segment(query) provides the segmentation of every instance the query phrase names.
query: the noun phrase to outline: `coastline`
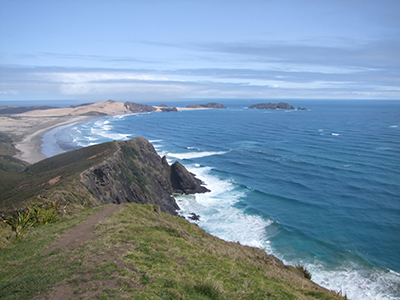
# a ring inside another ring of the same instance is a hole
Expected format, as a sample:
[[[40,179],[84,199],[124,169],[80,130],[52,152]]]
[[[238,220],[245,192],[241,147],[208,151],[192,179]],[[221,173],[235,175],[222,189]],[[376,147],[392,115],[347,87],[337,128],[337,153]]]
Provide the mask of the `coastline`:
[[[1,131],[11,136],[14,142],[14,146],[18,152],[14,157],[16,158],[32,164],[37,162],[46,158],[46,157],[41,151],[42,138],[45,133],[54,128],[60,126],[76,122],[82,122],[87,121],[93,118],[92,116],[62,116],[58,117],[1,117],[0,120]]]
[[[108,100],[88,105],[65,108],[56,108],[44,110],[34,110],[23,113],[4,116],[0,116],[0,131],[10,136],[17,151],[14,157],[32,164],[40,161],[48,157],[42,153],[41,149],[42,139],[44,134],[53,128],[72,123],[87,121],[96,117],[104,116],[122,115],[146,112],[149,106],[139,104],[138,107],[131,108],[126,106],[125,103]],[[177,111],[214,109],[211,107],[198,107],[194,108],[182,107],[176,107]],[[161,112],[160,107],[154,106],[153,112]]]

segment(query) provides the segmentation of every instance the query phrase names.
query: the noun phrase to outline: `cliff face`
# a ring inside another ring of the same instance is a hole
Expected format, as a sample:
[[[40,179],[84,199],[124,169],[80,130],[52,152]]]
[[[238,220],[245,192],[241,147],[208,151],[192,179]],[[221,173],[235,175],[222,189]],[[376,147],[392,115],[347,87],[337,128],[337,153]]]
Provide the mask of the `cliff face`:
[[[129,141],[121,142],[116,142],[116,146],[120,149],[102,163],[91,168],[83,172],[81,176],[81,182],[93,193],[96,198],[105,203],[117,203],[132,202],[144,204],[149,203],[153,203],[158,205],[162,211],[172,214],[176,214],[175,211],[178,207],[174,199],[171,195],[174,193],[183,193],[188,194],[208,191],[205,187],[201,186],[201,181],[197,179],[180,164],[177,162],[170,166],[165,157],[161,158],[156,152],[152,144],[143,138],[136,138]]]
[[[143,138],[138,137],[128,141],[106,143],[76,150],[52,157],[30,166],[27,170],[17,176],[16,182],[9,182],[2,192],[6,196],[2,204],[11,203],[15,204],[20,199],[27,199],[24,202],[41,197],[64,202],[75,201],[70,199],[77,199],[94,204],[105,203],[119,203],[132,202],[144,204],[157,204],[161,211],[176,215],[177,204],[171,195],[175,193],[188,194],[208,191],[194,175],[188,172],[182,165],[177,162],[170,166],[165,157],[161,158],[155,150],[152,144]]]

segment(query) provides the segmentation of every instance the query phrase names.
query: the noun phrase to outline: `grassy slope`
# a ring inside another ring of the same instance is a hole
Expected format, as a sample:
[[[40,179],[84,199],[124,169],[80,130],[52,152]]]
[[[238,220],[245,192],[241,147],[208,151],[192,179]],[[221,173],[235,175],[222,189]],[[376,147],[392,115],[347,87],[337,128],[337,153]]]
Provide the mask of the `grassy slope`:
[[[6,210],[13,206],[18,207],[22,206],[33,197],[42,193],[47,194],[50,185],[46,183],[55,178],[60,178],[55,184],[50,184],[53,190],[71,190],[75,189],[67,186],[74,185],[73,180],[83,171],[103,161],[108,156],[115,152],[117,148],[113,142],[109,142],[90,147],[84,148],[54,156],[29,166],[23,173],[15,172],[5,172],[0,169],[0,194],[2,197],[0,200],[0,210]]]
[[[191,299],[343,299],[334,293],[326,291],[310,281],[300,277],[294,268],[284,268],[274,264],[274,260],[260,249],[242,246],[236,243],[228,243],[208,234],[197,226],[188,222],[182,218],[155,212],[153,206],[130,203],[123,206],[113,215],[100,222],[96,230],[99,236],[77,247],[60,249],[45,253],[45,247],[58,238],[68,229],[76,226],[83,220],[96,213],[100,208],[89,208],[75,216],[66,218],[59,222],[31,229],[23,239],[16,241],[0,252],[0,294],[3,299],[69,299]]]

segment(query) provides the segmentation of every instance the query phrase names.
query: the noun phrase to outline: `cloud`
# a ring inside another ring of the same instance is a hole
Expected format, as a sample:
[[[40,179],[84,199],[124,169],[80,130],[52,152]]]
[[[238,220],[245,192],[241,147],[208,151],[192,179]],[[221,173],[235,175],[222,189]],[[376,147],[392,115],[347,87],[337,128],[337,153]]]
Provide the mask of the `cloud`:
[[[372,98],[400,99],[400,56],[400,42],[389,40],[372,41],[368,43],[347,42],[343,38],[336,45],[324,46],[316,46],[308,41],[293,43],[211,43],[180,46],[193,52],[182,62],[173,61],[168,69],[160,69],[158,64],[148,63],[148,68],[129,68],[121,69],[108,67],[98,68],[0,66],[0,99],[21,98],[31,95],[31,97],[63,98],[68,97],[83,99],[111,98],[117,100],[145,100],[186,97],[199,97],[268,98],[272,97],[287,98]],[[86,59],[114,60],[130,58],[82,56]],[[65,58],[69,55],[59,54]],[[70,55],[71,60],[76,56]]]

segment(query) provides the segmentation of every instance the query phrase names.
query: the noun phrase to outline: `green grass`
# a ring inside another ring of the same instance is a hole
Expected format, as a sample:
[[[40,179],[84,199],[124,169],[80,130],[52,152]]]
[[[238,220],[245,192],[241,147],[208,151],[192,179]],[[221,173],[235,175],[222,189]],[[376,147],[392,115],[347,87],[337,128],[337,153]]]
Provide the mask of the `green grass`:
[[[117,148],[114,142],[106,143],[80,149],[54,156],[27,167],[24,172],[6,171],[0,169],[0,193],[2,197],[0,200],[0,210],[6,210],[15,207],[21,207],[38,195],[47,194],[49,189],[49,181],[59,177],[59,181],[51,185],[54,190],[63,191],[70,193],[75,190],[80,173],[101,162],[108,156],[115,152]],[[69,197],[71,202],[76,202],[77,196],[88,192],[83,190],[81,193],[76,193]],[[7,166],[7,170],[15,170],[8,164],[3,164],[3,160],[0,159],[1,166]]]
[[[123,206],[113,215],[103,220],[97,227],[98,237],[74,248],[58,249],[46,254],[45,248],[70,228],[74,227],[101,208],[87,209],[75,216],[65,218],[55,223],[29,229],[22,239],[12,241],[8,247],[0,252],[0,294],[3,299],[48,299],[51,293],[70,293],[70,298],[117,299],[344,299],[333,292],[330,292],[301,277],[295,267],[283,267],[260,249],[240,245],[223,241],[206,233],[205,231],[181,218],[162,213],[155,213],[152,205],[127,204]]]

